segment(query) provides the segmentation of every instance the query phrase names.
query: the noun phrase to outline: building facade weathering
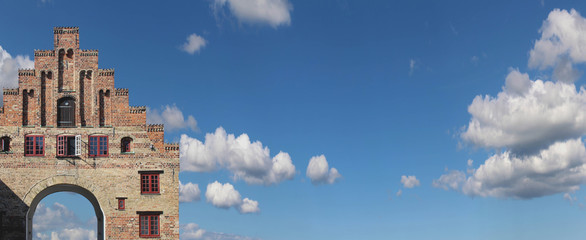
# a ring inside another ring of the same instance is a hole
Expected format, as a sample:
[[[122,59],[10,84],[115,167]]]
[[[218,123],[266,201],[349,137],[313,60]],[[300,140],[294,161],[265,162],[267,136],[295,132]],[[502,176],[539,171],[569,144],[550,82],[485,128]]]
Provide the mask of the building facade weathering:
[[[65,191],[78,193],[87,198],[93,206],[97,219],[97,239],[139,239],[144,238],[179,239],[179,218],[178,203],[179,145],[164,142],[163,125],[146,125],[146,108],[142,106],[129,106],[129,93],[128,89],[114,88],[114,69],[99,69],[97,50],[83,50],[79,48],[79,29],[75,27],[55,27],[54,32],[54,50],[34,50],[34,69],[23,69],[18,71],[18,88],[3,90],[3,105],[0,110],[0,239],[32,239],[34,213],[40,201],[49,194]]]

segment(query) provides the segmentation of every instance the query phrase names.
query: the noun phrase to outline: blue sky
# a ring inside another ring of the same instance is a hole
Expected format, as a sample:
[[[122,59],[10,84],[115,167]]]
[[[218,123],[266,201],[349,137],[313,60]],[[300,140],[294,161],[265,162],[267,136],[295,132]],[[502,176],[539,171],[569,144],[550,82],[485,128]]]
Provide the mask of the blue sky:
[[[586,43],[586,4],[580,1],[414,1],[402,2],[384,1],[204,0],[182,1],[74,1],[58,0],[28,1],[0,0],[0,85],[14,85],[14,67],[30,65],[34,49],[52,49],[52,28],[56,26],[80,26],[80,48],[100,50],[100,68],[116,68],[116,87],[130,88],[130,104],[149,106],[149,121],[166,123],[166,141],[180,142],[184,201],[179,205],[183,239],[554,239],[580,239],[586,234],[585,195],[580,189],[586,182],[586,154],[583,138],[586,133],[586,94],[582,91],[586,53],[579,47]],[[56,211],[72,210],[85,228],[92,217],[83,198],[63,192],[43,200],[44,207]]]

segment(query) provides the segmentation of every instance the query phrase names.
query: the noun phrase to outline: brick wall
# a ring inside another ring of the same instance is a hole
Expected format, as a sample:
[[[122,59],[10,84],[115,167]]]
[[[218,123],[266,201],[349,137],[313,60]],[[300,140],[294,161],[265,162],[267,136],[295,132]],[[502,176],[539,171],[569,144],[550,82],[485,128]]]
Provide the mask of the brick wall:
[[[10,138],[10,151],[0,153],[0,239],[24,239],[26,235],[25,224],[27,211],[39,192],[61,184],[75,185],[88,190],[97,200],[104,214],[105,239],[139,239],[139,212],[160,212],[160,239],[179,239],[178,197],[179,145],[165,143],[163,125],[146,125],[146,108],[129,106],[129,89],[116,89],[114,83],[114,69],[98,69],[98,50],[79,50],[79,29],[75,27],[56,27],[54,31],[54,50],[35,50],[35,69],[19,70],[19,89],[4,89],[3,107],[0,111],[0,137]],[[57,157],[57,135],[81,135],[81,155],[76,157]],[[75,122],[73,127],[59,127],[57,121],[58,100],[65,97],[73,99],[75,103]],[[160,179],[160,194],[141,194],[140,183],[140,172],[158,172]],[[108,157],[89,157],[88,152],[89,136],[108,136]],[[44,155],[39,157],[25,156],[25,139],[27,135],[44,135]],[[123,138],[132,138],[132,150],[128,153],[122,153],[121,142]],[[126,198],[126,209],[120,211],[117,207],[117,198]]]

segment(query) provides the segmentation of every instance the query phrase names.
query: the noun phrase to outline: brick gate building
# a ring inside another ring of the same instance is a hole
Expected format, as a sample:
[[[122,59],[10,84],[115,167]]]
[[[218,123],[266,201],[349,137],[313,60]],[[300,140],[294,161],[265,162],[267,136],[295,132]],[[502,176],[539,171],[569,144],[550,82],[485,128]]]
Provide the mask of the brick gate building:
[[[79,193],[88,199],[94,207],[98,222],[97,239],[137,239],[144,238],[179,239],[178,199],[179,145],[164,143],[163,125],[146,125],[146,108],[129,106],[129,90],[114,87],[114,69],[98,69],[98,51],[79,49],[79,29],[75,27],[56,27],[54,31],[54,50],[35,50],[34,69],[18,70],[18,89],[3,89],[3,106],[0,111],[0,239],[32,239],[32,219],[38,203],[48,194],[64,191]]]

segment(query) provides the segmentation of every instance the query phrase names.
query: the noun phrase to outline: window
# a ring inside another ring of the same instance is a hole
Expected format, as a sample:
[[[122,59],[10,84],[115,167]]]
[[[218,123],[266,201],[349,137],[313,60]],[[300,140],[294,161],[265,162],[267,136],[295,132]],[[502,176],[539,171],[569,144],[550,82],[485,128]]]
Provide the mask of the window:
[[[25,137],[25,156],[44,156],[44,136],[36,135],[30,135]]]
[[[126,138],[122,138],[121,143],[121,152],[124,153],[131,153],[132,151],[132,138],[128,137],[124,137]]]
[[[108,156],[108,137],[106,136],[90,136],[89,139],[89,156],[92,157],[104,157]]]
[[[141,214],[140,217],[140,237],[158,237],[160,236],[159,231],[159,215],[153,215]]]
[[[9,152],[10,150],[10,138],[8,137],[3,137],[0,139],[1,147],[0,151],[3,152]]]
[[[80,156],[81,154],[81,138],[80,134],[75,136],[57,136],[57,156],[69,157],[74,156]]]
[[[58,127],[74,127],[75,125],[75,103],[74,99],[67,97],[63,98],[58,101],[57,123]]]
[[[118,198],[118,210],[124,210],[125,208],[125,199],[123,198]]]
[[[159,174],[157,173],[145,173],[141,174],[141,193],[145,194],[155,193],[159,193]]]

